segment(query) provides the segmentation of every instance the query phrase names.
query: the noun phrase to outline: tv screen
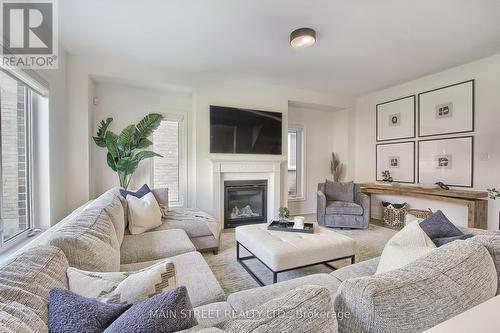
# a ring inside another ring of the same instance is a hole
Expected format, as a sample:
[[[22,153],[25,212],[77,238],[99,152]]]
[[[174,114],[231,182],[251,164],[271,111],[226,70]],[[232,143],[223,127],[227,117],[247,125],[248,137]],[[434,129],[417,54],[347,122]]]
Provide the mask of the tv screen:
[[[254,154],[282,154],[282,113],[218,106],[210,106],[210,153],[217,153]]]

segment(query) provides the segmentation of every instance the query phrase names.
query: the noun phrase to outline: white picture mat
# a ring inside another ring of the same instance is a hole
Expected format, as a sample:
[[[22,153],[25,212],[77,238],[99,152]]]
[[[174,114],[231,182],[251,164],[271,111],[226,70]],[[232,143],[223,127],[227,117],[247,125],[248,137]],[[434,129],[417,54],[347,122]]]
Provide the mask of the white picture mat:
[[[425,93],[419,94],[419,132],[420,136],[438,135],[444,134],[473,131],[473,80],[465,83]],[[436,106],[446,104],[451,102],[453,105],[452,116],[436,119]]]
[[[382,172],[386,170],[390,172],[391,176],[395,182],[403,182],[414,183],[415,181],[414,177],[415,159],[415,142],[404,142],[406,143],[384,144],[377,145],[377,175],[376,179],[379,181],[382,180]],[[400,167],[392,167],[390,164],[390,159],[394,157],[399,157]]]
[[[446,184],[457,186],[463,186],[467,187],[472,186],[472,148],[473,142],[470,136],[465,138],[456,138],[437,140],[419,142],[419,183],[424,184],[430,184],[440,181]],[[436,168],[436,156],[451,155],[451,168]]]
[[[399,100],[377,105],[377,141],[406,138],[412,138],[415,134],[415,96],[411,96]],[[395,114],[400,114],[400,120],[401,124],[398,126],[390,126],[390,117]]]

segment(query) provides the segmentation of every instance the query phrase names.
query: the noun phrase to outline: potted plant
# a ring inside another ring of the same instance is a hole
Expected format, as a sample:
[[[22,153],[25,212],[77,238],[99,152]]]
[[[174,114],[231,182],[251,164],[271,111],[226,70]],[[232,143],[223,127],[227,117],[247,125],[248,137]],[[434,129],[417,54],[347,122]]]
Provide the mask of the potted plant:
[[[498,198],[500,198],[500,189],[492,188],[488,189],[487,189],[489,196],[490,199],[495,200]],[[499,213],[499,230],[500,228],[500,211]]]
[[[288,208],[286,207],[280,207],[279,210],[279,223],[287,225],[285,224],[289,221],[288,220],[290,213]]]
[[[108,129],[114,118],[108,118],[100,122],[96,136],[92,138],[98,146],[107,149],[107,163],[110,168],[118,174],[120,186],[127,189],[133,174],[142,160],[157,156],[162,157],[159,154],[145,149],[152,145],[152,142],[148,139],[160,124],[163,118],[162,114],[152,113],[147,115],[137,124],[132,124],[128,126],[118,135]]]

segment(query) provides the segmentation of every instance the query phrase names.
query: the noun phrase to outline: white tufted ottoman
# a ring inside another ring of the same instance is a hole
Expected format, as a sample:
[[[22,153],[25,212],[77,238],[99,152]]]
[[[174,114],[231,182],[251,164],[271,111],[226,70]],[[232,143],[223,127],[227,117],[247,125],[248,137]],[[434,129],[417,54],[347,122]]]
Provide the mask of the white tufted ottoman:
[[[237,252],[237,260],[260,285],[264,285],[261,280],[257,277],[243,261],[246,260],[256,258],[273,272],[273,282],[277,283],[277,274],[282,272],[319,264],[325,264],[335,269],[336,268],[327,263],[332,261],[350,258],[353,264],[355,261],[355,241],[347,236],[337,233],[329,229],[315,225],[315,233],[313,234],[267,230],[267,224],[259,224],[255,225],[241,226],[235,229],[235,233]],[[253,255],[245,257],[240,257],[240,245]]]

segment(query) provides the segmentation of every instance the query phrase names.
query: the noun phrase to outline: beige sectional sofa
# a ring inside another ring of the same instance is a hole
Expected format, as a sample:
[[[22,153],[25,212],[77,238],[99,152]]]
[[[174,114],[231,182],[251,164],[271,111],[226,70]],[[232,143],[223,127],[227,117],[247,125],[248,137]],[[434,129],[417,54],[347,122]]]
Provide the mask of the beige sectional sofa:
[[[191,226],[177,229],[165,225],[154,231],[132,236],[126,232],[126,207],[116,188],[112,189],[93,201],[76,210],[63,220],[16,253],[11,259],[0,268],[0,332],[47,332],[48,295],[51,288],[68,288],[66,271],[69,266],[92,271],[131,271],[143,268],[162,260],[172,261],[175,265],[179,284],[186,287],[197,314],[210,314],[198,317],[199,326],[194,331],[223,322],[231,312],[241,313],[273,300],[298,287],[313,285],[327,287],[334,302],[334,309],[340,314],[350,313],[338,321],[338,332],[420,332],[437,324],[486,300],[499,292],[500,250],[500,233],[466,230],[479,235],[465,241],[456,241],[437,249],[426,256],[398,270],[376,275],[378,258],[345,267],[328,274],[315,274],[259,288],[237,292],[226,297],[217,280],[192,240],[208,236],[185,231]],[[218,241],[219,232],[217,228],[216,235],[211,236]],[[336,324],[327,332],[337,331]]]

